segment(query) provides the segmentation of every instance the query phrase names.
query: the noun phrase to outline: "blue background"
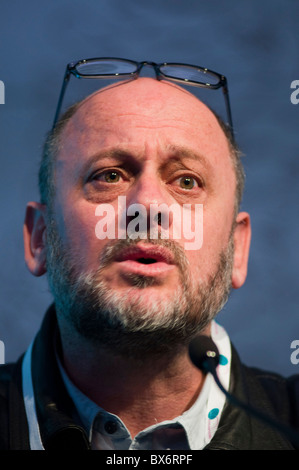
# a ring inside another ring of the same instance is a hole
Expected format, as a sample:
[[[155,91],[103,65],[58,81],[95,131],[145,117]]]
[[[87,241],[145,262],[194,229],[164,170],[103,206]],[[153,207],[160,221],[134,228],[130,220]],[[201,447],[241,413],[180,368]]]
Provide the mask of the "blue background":
[[[194,0],[61,0],[42,1],[40,0],[0,2],[0,79],[4,81],[6,103],[0,106],[1,183],[0,188],[1,229],[0,234],[0,340],[5,342],[6,362],[16,359],[27,347],[40,325],[44,312],[51,300],[45,277],[36,279],[28,272],[23,260],[22,227],[26,201],[38,200],[37,174],[43,139],[52,122],[66,62],[88,57],[113,56],[141,60],[186,62],[201,65],[225,74],[229,80],[233,115],[238,141],[245,155],[244,162],[248,180],[242,209],[249,211],[252,218],[253,236],[247,283],[239,290],[233,292],[229,302],[219,317],[219,321],[227,330],[245,363],[287,374],[299,373],[299,366],[291,363],[291,342],[299,337],[299,256],[298,252],[299,234],[299,156],[298,143],[299,105],[293,105],[290,100],[292,80],[299,80],[299,2],[295,0],[208,1]]]

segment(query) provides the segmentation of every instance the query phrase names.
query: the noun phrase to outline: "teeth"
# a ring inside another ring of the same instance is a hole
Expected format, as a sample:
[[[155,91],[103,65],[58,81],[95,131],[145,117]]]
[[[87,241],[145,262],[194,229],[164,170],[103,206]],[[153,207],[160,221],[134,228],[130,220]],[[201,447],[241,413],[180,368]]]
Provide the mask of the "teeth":
[[[137,261],[143,264],[152,264],[156,262],[156,260],[152,258],[141,258],[137,259]]]

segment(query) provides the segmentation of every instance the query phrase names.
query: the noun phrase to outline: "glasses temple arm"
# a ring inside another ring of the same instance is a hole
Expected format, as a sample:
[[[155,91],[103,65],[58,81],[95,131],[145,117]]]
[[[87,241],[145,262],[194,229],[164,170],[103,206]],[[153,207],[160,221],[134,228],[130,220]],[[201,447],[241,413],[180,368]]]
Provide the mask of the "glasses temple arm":
[[[69,67],[67,67],[64,75],[62,87],[60,93],[58,102],[55,115],[53,124],[52,129],[53,130],[58,120],[62,104],[65,93],[66,88],[68,84],[70,78],[70,74]]]
[[[233,140],[234,140],[234,131],[233,126],[231,109],[230,104],[228,87],[226,81],[225,84],[223,86],[223,91],[225,102],[226,110],[228,118],[228,121]]]

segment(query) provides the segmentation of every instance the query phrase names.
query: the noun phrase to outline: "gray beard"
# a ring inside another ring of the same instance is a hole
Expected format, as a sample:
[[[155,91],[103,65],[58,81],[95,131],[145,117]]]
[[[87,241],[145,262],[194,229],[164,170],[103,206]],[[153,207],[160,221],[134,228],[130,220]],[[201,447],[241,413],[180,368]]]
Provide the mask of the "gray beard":
[[[70,337],[74,329],[83,338],[95,346],[107,349],[125,357],[145,359],[146,357],[174,352],[187,345],[194,336],[202,332],[210,323],[226,303],[231,289],[231,278],[234,248],[232,235],[225,252],[221,253],[216,271],[205,283],[197,279],[195,275],[191,276],[189,265],[183,249],[173,240],[154,239],[142,240],[144,242],[166,246],[173,254],[180,273],[180,283],[171,298],[155,298],[145,306],[142,300],[142,290],[159,282],[155,278],[136,275],[131,276],[132,288],[140,290],[140,295],[133,299],[128,288],[126,294],[116,292],[103,281],[102,271],[124,247],[138,243],[138,239],[117,240],[107,243],[100,258],[98,271],[92,273],[78,274],[74,254],[64,246],[59,236],[54,220],[47,227],[47,272],[50,289],[54,298],[58,320],[67,321]]]

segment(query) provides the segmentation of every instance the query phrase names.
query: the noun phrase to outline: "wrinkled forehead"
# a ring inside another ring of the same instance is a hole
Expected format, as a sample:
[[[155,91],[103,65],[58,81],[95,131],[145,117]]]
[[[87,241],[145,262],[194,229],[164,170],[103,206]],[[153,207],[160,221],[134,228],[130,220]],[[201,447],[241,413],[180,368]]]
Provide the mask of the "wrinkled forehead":
[[[202,165],[208,170],[211,180],[216,181],[218,186],[227,187],[233,195],[236,182],[236,178],[230,145],[214,113],[194,95],[174,84],[147,78],[140,78],[129,82],[117,84],[98,91],[85,99],[79,104],[61,132],[55,161],[56,169],[65,178],[80,174],[92,162],[102,159],[114,159],[121,154],[123,159],[144,168],[154,168],[159,171],[175,159],[182,164],[187,154],[191,166]]]
[[[159,80],[151,78],[139,77],[139,78],[132,80],[117,82],[96,91],[81,101],[78,109],[84,110],[85,107],[96,106],[102,104],[105,106],[109,107],[109,103],[118,104],[120,105],[124,102],[137,101],[144,100],[152,105],[155,103],[158,107],[163,103],[179,102],[181,101],[188,105],[188,102],[195,104],[200,105],[201,101],[191,93],[175,83],[164,80]]]
[[[109,124],[123,116],[141,116],[145,123],[155,123],[163,125],[166,121],[186,123],[191,127],[213,138],[221,138],[226,141],[224,134],[215,115],[207,106],[191,93],[176,84],[165,81],[159,81],[155,79],[142,77],[128,82],[120,82],[101,89],[97,91],[80,102],[74,114],[66,125],[65,130],[73,135],[77,132],[82,136],[83,128],[85,133],[97,127]]]

